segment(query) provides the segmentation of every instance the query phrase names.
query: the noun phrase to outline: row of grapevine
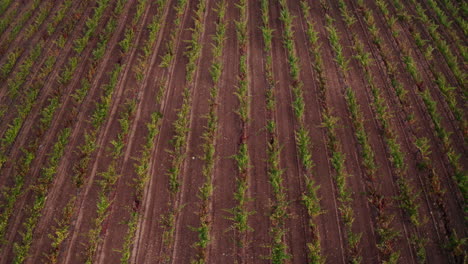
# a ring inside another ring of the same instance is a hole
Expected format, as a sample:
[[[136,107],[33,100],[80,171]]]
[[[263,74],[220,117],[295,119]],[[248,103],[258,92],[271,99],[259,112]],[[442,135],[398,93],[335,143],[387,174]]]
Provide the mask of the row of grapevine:
[[[188,45],[186,49],[185,55],[188,61],[185,67],[185,86],[182,92],[183,103],[177,112],[177,118],[172,124],[174,131],[174,135],[171,141],[172,149],[168,150],[170,154],[170,167],[167,172],[169,183],[168,190],[170,195],[168,204],[170,208],[167,214],[167,227],[164,231],[163,237],[166,248],[162,256],[168,259],[172,259],[172,254],[174,245],[175,225],[178,218],[181,205],[180,201],[181,189],[183,183],[184,165],[186,161],[188,142],[187,143],[191,125],[192,103],[192,98],[195,88],[195,79],[197,74],[199,61],[202,51],[203,46],[201,41],[204,35],[205,27],[205,21],[207,10],[207,1],[203,0],[197,4],[194,16],[194,25],[192,29],[191,39],[187,41]],[[172,61],[174,53],[170,56]],[[175,47],[172,51],[175,52]]]
[[[263,37],[264,47],[263,51],[265,55],[264,66],[267,84],[266,96],[267,116],[267,129],[268,135],[267,158],[267,168],[270,184],[273,191],[274,199],[271,206],[270,221],[271,222],[270,231],[272,237],[270,258],[273,263],[282,263],[290,257],[288,253],[288,246],[286,240],[286,221],[289,216],[287,211],[288,207],[287,195],[283,180],[284,182],[283,170],[280,165],[281,151],[278,135],[275,109],[277,104],[275,96],[276,82],[274,78],[273,69],[272,44],[273,34],[273,30],[270,26],[269,5],[269,0],[261,0],[262,24],[261,28]]]
[[[346,157],[342,149],[342,143],[337,134],[338,117],[332,115],[331,111],[327,111],[323,114],[323,126],[326,128],[328,136],[328,146],[330,153],[332,166],[336,173],[335,178],[335,182],[338,196],[340,216],[345,226],[345,231],[348,257],[351,262],[359,263],[363,260],[359,248],[362,233],[355,233],[352,229],[354,221],[354,211],[351,205],[353,200],[351,193],[347,184],[347,180],[350,176],[347,171],[345,161]],[[350,87],[346,80],[347,72],[349,69],[349,60],[344,54],[343,48],[340,42],[340,37],[335,24],[334,20],[330,15],[329,7],[327,3],[323,3],[322,7],[325,13],[327,37],[330,45],[334,53],[334,58],[339,70],[339,76],[344,82],[344,93],[349,92]],[[353,110],[347,110],[351,113]],[[366,136],[362,135],[363,139]],[[352,105],[349,107],[352,109]],[[355,114],[360,115],[360,113]]]
[[[236,177],[236,189],[234,193],[234,199],[236,203],[235,207],[228,210],[233,215],[228,218],[233,221],[231,228],[234,233],[234,238],[238,247],[236,248],[239,261],[244,257],[245,248],[247,243],[248,233],[253,230],[249,224],[249,218],[254,212],[249,210],[247,205],[250,200],[248,191],[249,187],[249,179],[250,159],[247,141],[248,130],[250,119],[250,100],[248,68],[248,58],[247,50],[249,38],[248,33],[248,6],[246,0],[240,0],[236,6],[239,10],[240,15],[238,20],[235,23],[236,32],[238,47],[239,65],[238,82],[235,94],[239,102],[239,106],[235,111],[239,118],[241,126],[241,135],[237,152],[233,157],[236,163],[238,175]]]
[[[204,142],[202,146],[204,152],[203,157],[204,163],[202,173],[205,181],[199,190],[199,197],[201,201],[199,212],[200,226],[193,229],[198,233],[198,240],[194,245],[198,251],[197,255],[192,263],[202,264],[207,262],[207,248],[211,240],[210,234],[212,221],[211,212],[212,208],[213,180],[216,154],[215,144],[218,133],[218,102],[218,95],[220,87],[220,80],[223,70],[223,65],[222,54],[226,38],[226,30],[227,24],[225,18],[227,3],[223,0],[217,4],[215,11],[217,15],[216,28],[216,32],[212,37],[214,44],[212,48],[213,57],[210,69],[211,79],[213,83],[210,93],[209,111],[207,117],[207,124],[203,133],[203,138]]]
[[[305,115],[304,84],[300,76],[301,69],[294,39],[294,33],[293,24],[294,18],[289,10],[287,2],[283,0],[279,0],[280,8],[280,20],[283,24],[283,44],[286,49],[289,69],[289,74],[292,81],[290,85],[293,96],[291,106],[298,126],[295,130],[295,141],[301,168],[298,173],[303,174],[305,185],[305,189],[301,199],[305,206],[309,218],[307,224],[312,236],[311,241],[307,243],[308,259],[312,262],[322,263],[325,262],[325,257],[321,251],[320,240],[320,235],[317,223],[317,217],[323,213],[320,203],[320,199],[317,193],[320,186],[315,183],[313,172],[314,163],[311,152],[312,141],[306,123]],[[309,8],[304,2],[302,5],[304,10]]]

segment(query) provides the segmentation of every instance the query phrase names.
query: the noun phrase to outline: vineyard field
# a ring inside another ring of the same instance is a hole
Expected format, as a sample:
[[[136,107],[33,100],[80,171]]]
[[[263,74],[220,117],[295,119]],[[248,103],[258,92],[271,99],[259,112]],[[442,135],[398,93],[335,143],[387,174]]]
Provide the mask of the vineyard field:
[[[0,264],[41,263],[87,264],[92,263],[256,263],[290,264],[353,263],[444,263],[463,264],[468,262],[468,204],[468,84],[468,2],[454,0],[64,0],[0,0]]]

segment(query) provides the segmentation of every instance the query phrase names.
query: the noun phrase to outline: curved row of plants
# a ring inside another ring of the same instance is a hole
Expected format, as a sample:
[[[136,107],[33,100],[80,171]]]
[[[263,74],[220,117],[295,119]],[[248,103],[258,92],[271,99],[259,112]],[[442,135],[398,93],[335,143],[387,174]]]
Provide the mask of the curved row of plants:
[[[442,8],[440,8],[436,0],[428,0],[427,3],[430,8],[435,14],[437,18],[440,23],[447,31],[450,37],[452,38],[464,59],[465,63],[468,61],[468,51],[466,45],[462,43],[462,38],[461,40],[458,31],[452,26],[453,22],[453,21]]]
[[[417,16],[417,20],[421,21],[424,28],[427,28],[427,31],[431,37],[435,44],[435,49],[441,53],[445,59],[446,63],[452,72],[458,82],[460,86],[458,87],[463,93],[466,98],[468,93],[465,86],[465,73],[462,69],[459,62],[457,56],[452,52],[453,48],[449,45],[447,41],[438,31],[439,26],[430,18],[425,14],[426,10],[422,7],[421,3],[411,0],[411,4],[415,6]],[[392,0],[394,6],[398,12],[403,12],[405,8],[399,0]],[[403,16],[402,20],[409,23],[409,24],[416,23],[412,16]]]
[[[15,98],[17,97],[19,89],[29,76],[32,75],[30,69],[34,64],[38,65],[36,61],[42,53],[45,54],[47,53],[42,51],[42,47],[38,53],[38,44],[44,42],[46,46],[52,46],[54,42],[54,38],[51,38],[56,29],[63,20],[70,10],[72,2],[71,0],[66,0],[64,3],[60,4],[56,12],[51,19],[46,25],[47,33],[37,44],[26,51],[24,48],[16,48],[10,51],[6,56],[6,60],[0,68],[0,81],[6,81],[7,87],[3,94],[8,94],[9,96],[10,105],[13,104]],[[64,34],[56,37],[56,41],[61,38],[65,41],[63,35],[68,35],[68,33],[76,23],[70,23],[66,21],[65,26],[62,30]],[[2,117],[8,108],[7,103],[3,103],[0,107],[0,117]],[[29,25],[33,28],[30,31],[31,35],[38,30],[39,22]],[[76,8],[79,9],[84,4],[80,3]],[[6,96],[0,95],[0,99]],[[81,16],[78,12],[74,14]],[[9,77],[14,73],[16,74],[12,77]],[[45,16],[40,16],[42,20]],[[21,62],[21,57],[24,60]],[[15,68],[16,65],[20,65],[19,66]],[[21,92],[26,92],[22,90]]]
[[[420,127],[414,122],[410,122],[410,126],[412,134],[411,143],[418,150],[419,154],[417,157],[418,161],[418,168],[429,176],[426,181],[431,198],[435,200],[434,203],[440,211],[447,236],[442,243],[446,243],[448,239],[455,234],[451,224],[451,219],[449,218],[444,198],[446,190],[442,186],[441,179],[431,162],[428,162],[430,153],[431,143],[427,138],[417,136],[415,131],[420,130]],[[436,82],[444,95],[448,104],[459,121],[467,122],[459,117],[464,115],[456,105],[455,95],[451,87],[449,87],[443,75],[435,70],[435,63],[432,56],[432,46],[422,39],[418,33],[412,34],[416,44],[424,55],[429,63],[430,61],[430,69],[436,78]],[[367,9],[363,9],[366,23],[374,23],[372,12]],[[408,116],[414,117],[414,112],[404,101],[400,100],[400,104],[406,112]],[[381,39],[378,33],[377,35],[373,35],[374,43],[381,43]],[[450,249],[454,255],[458,254],[454,251]],[[428,46],[423,50],[425,43]],[[382,47],[378,46],[381,51]],[[382,6],[382,2],[378,4]],[[366,7],[360,6],[362,8]]]
[[[464,112],[460,108],[457,97],[456,88],[450,86],[445,77],[441,72],[437,70],[436,66],[437,64],[433,56],[434,47],[429,41],[422,38],[420,32],[416,31],[412,24],[409,24],[411,35],[416,45],[423,55],[429,64],[429,68],[435,78],[435,82],[439,88],[450,110],[460,125],[460,128],[464,134],[465,139],[467,137],[466,130],[468,126],[467,122],[464,118]],[[386,3],[382,0],[376,2],[381,8],[381,10],[388,10]]]
[[[3,34],[6,29],[12,24],[14,18],[15,19],[16,18],[19,11],[20,11],[20,7],[19,3],[15,2],[14,2],[13,6],[10,9],[6,15],[0,19],[0,34]],[[3,1],[0,5],[5,2],[7,1]],[[7,0],[10,1],[12,0]]]
[[[135,98],[131,97],[125,102],[122,110],[121,117],[118,121],[121,129],[115,140],[110,141],[111,147],[108,154],[112,160],[106,172],[99,174],[103,179],[99,181],[100,187],[99,200],[97,206],[97,217],[94,219],[92,228],[88,233],[89,240],[86,244],[86,251],[85,256],[88,263],[93,261],[93,257],[98,245],[101,241],[100,237],[103,224],[109,214],[109,210],[112,200],[115,195],[115,184],[119,177],[116,167],[121,156],[130,127],[132,117],[135,110]],[[90,119],[91,127],[85,132],[84,137],[85,142],[80,146],[77,147],[80,154],[80,159],[73,167],[73,178],[71,179],[80,192],[83,186],[88,180],[86,176],[90,163],[91,157],[97,149],[97,145],[99,138],[99,132],[104,124],[109,114],[112,104],[114,91],[119,82],[120,75],[125,66],[119,62],[117,62],[110,73],[110,79],[108,83],[101,86],[103,93],[96,104],[96,108],[90,115]],[[68,204],[49,237],[52,239],[52,249],[48,256],[53,262],[57,261],[59,250],[64,241],[68,238],[71,219],[76,213],[74,210],[76,206],[75,195],[69,198]],[[97,68],[100,60],[106,52],[107,44],[117,28],[118,16],[122,12],[127,0],[120,0],[114,10],[114,16],[110,19],[106,25],[106,34],[100,36],[100,41],[93,52],[93,62]],[[87,95],[91,82],[94,78],[96,73],[94,68],[89,70],[88,74],[82,80],[81,87],[74,95],[77,105],[81,104]],[[130,28],[135,28],[139,22],[147,5],[147,1],[138,1],[136,10],[131,22],[127,24],[125,32]],[[131,46],[136,40],[135,35],[124,34],[123,40]],[[129,54],[129,49],[125,50],[120,41],[119,46],[120,55],[124,60]]]
[[[456,4],[451,0],[441,0],[442,4],[442,6],[448,10],[449,13],[450,11],[451,16],[458,25],[465,35],[468,35],[468,21],[463,18],[463,15],[460,15],[460,9],[462,13],[463,11],[464,13],[467,8],[467,4],[464,2],[461,3],[461,7]]]
[[[5,80],[9,75],[20,58],[24,52],[24,48],[17,47],[6,54],[6,61],[0,67],[0,80]],[[31,36],[37,32],[40,26],[44,23],[46,19],[49,15],[52,10],[52,3],[48,3],[46,6],[41,8],[39,14],[35,18],[33,22],[29,25],[23,38],[26,42]],[[67,3],[64,2],[59,5],[57,12],[62,12],[67,10],[67,6],[63,6]],[[28,54],[30,54],[32,50],[30,49]],[[47,24],[52,26],[52,23]],[[18,43],[17,46],[21,46]],[[71,4],[71,1],[68,2]],[[49,37],[50,35],[46,36]]]
[[[2,1],[0,5],[0,15],[3,15],[5,11],[6,11],[13,1],[14,0],[4,0],[6,1]]]
[[[452,228],[450,224],[450,220],[447,216],[447,212],[445,208],[443,195],[445,191],[441,186],[441,178],[431,165],[433,164],[427,164],[427,157],[430,152],[430,143],[428,139],[423,137],[415,138],[413,143],[419,151],[419,167],[427,172],[429,176],[429,188],[436,200],[436,204],[441,212],[443,219],[447,235],[450,242],[447,248],[457,259],[461,253],[458,249],[461,241],[456,236],[456,232]],[[447,151],[447,145],[443,142],[448,142],[449,138],[442,126],[440,116],[437,112],[436,105],[431,96],[427,88],[422,92],[417,93],[419,98],[424,103],[425,107],[429,114],[435,127],[434,135],[442,139],[446,155],[456,175],[463,175],[463,170],[458,160],[460,156],[455,154],[455,150],[451,146]],[[397,21],[394,17],[389,15],[386,2],[378,4],[380,10],[384,16],[393,33],[393,36],[397,36],[399,32],[394,23],[390,24],[387,21]],[[413,60],[407,53],[404,61],[407,71],[417,83],[420,78]],[[398,47],[401,51],[405,52],[404,48],[396,37],[395,41]],[[458,183],[464,197],[466,192],[463,191],[463,180]],[[457,176],[454,180],[461,179],[463,177]],[[420,90],[422,85],[421,84],[417,86]],[[436,145],[436,142],[431,143]]]
[[[169,78],[163,77],[157,82],[158,92],[156,98],[156,103],[160,106],[160,111],[153,112],[151,116],[151,122],[147,124],[148,134],[141,158],[136,158],[137,162],[135,169],[137,175],[135,181],[135,190],[134,194],[135,198],[134,205],[128,224],[129,229],[125,237],[122,252],[121,262],[126,263],[130,262],[131,250],[135,243],[134,239],[138,231],[138,223],[144,219],[144,207],[139,204],[144,201],[146,183],[150,180],[152,156],[157,146],[155,144],[159,135],[159,129],[161,125],[163,117],[162,112],[164,111],[163,98],[166,95]],[[147,60],[156,51],[152,48],[156,42],[156,38],[164,22],[162,5],[166,6],[167,0],[161,1],[157,1],[159,6],[157,13],[149,27],[150,31],[149,38],[143,47],[143,56],[137,59],[137,64],[134,68],[138,85],[144,85],[145,81],[145,67],[149,67]],[[188,0],[178,0],[173,8],[176,16],[173,22],[176,29],[171,31],[169,37],[165,44],[167,50],[166,55],[161,57],[163,62],[167,54],[171,54],[164,64],[160,64],[159,67],[167,70],[168,74],[171,70],[170,67],[175,67],[175,62],[174,58],[178,48],[181,46],[178,44],[181,37],[183,27],[182,23],[186,15],[189,4]],[[161,221],[162,227],[166,229],[162,235],[164,246],[168,246],[169,240],[174,224],[174,216],[168,215],[161,215]],[[168,258],[167,254],[160,256],[160,259]]]
[[[2,192],[3,196],[2,206],[3,210],[0,216],[0,238],[3,240],[12,213],[17,200],[24,191],[24,186],[27,174],[29,173],[31,163],[36,157],[35,153],[39,150],[40,142],[39,138],[45,134],[46,129],[50,124],[53,115],[49,115],[51,107],[46,107],[41,112],[41,117],[37,123],[38,131],[35,135],[35,137],[30,139],[28,144],[24,148],[23,155],[15,161],[13,173],[13,187],[7,188]],[[26,96],[25,101],[22,105],[17,106],[20,110],[20,117],[15,119],[6,132],[4,136],[0,141],[0,146],[4,149],[15,141],[15,136],[19,131],[21,126],[36,102],[36,99],[41,87],[44,85],[44,79],[52,70],[55,60],[55,55],[50,55],[46,62],[39,71],[39,75],[35,77],[33,86]],[[0,165],[4,165],[7,160],[7,156],[3,152],[0,158]],[[50,106],[57,106],[57,99],[50,99]],[[78,12],[82,12],[82,8],[75,10]]]
[[[402,152],[398,137],[394,128],[392,128],[390,117],[391,116],[387,101],[378,85],[375,83],[373,74],[370,67],[372,65],[371,54],[365,51],[362,42],[355,33],[352,40],[354,55],[364,73],[364,76],[372,95],[372,109],[376,116],[376,119],[383,131],[383,139],[397,178],[397,183],[399,194],[398,200],[401,208],[405,211],[410,221],[415,228],[416,232],[414,232],[411,239],[414,245],[416,254],[420,262],[425,262],[425,254],[424,241],[419,232],[424,222],[420,215],[419,208],[419,192],[416,192],[408,176],[407,172],[406,155]],[[344,1],[340,1],[340,9],[348,30],[352,30],[352,26],[357,20],[349,11]],[[395,256],[392,261],[398,261]]]
[[[30,248],[35,229],[42,214],[42,210],[45,205],[45,200],[53,182],[63,151],[62,149],[59,156],[53,155],[54,159],[49,159],[49,166],[40,172],[40,176],[36,183],[29,188],[41,190],[33,194],[34,202],[35,206],[30,209],[30,214],[23,225],[26,229],[24,233],[22,241],[15,244],[14,253],[15,251],[15,263],[22,263],[26,258]],[[49,101],[50,104],[41,112],[40,124],[39,127],[40,131],[38,139],[50,126],[56,110],[64,103],[60,93],[56,93]],[[67,134],[67,136],[59,136],[58,138],[59,142],[55,143],[65,147],[68,143],[68,138],[70,131],[66,132],[73,124],[71,116],[70,118],[64,120],[65,127],[59,131],[59,135]],[[115,27],[115,22],[108,22],[107,25],[113,25],[111,26],[106,26],[104,33],[101,37],[100,43],[108,41],[112,34]],[[93,73],[97,62],[102,56],[100,57],[95,57],[91,64],[92,69],[88,70]],[[79,93],[83,93],[83,91],[78,90],[71,96],[77,101],[79,97]],[[118,11],[117,14],[122,11],[122,6],[118,5],[114,11]],[[69,83],[62,83],[63,87]],[[77,110],[71,112],[77,114]],[[51,258],[50,257],[51,262],[56,261]],[[82,102],[74,102],[78,104]],[[76,105],[72,106],[76,109]],[[55,147],[53,150],[56,153]],[[94,49],[97,50],[99,46]]]
[[[427,86],[423,81],[420,73],[414,58],[404,46],[398,38],[394,37],[394,41],[396,42],[399,49],[403,55],[403,60],[406,70],[418,87],[419,91],[418,93],[420,100],[422,100],[434,126],[434,135],[440,139],[445,152],[445,156],[449,162],[453,170],[453,177],[459,188],[465,200],[467,199],[467,185],[466,174],[460,161],[460,155],[453,146],[453,142],[449,134],[442,124],[443,119],[437,107],[437,104],[432,97]],[[390,15],[386,5],[378,5],[387,23],[393,20],[397,20]],[[396,27],[392,26],[390,30],[394,31]]]
[[[412,134],[411,142],[414,147],[419,150],[420,155],[417,155],[418,168],[428,173],[429,177],[426,181],[430,191],[431,196],[435,199],[438,207],[441,212],[445,226],[446,231],[449,235],[451,234],[450,219],[448,219],[443,197],[445,192],[441,186],[441,179],[431,164],[427,163],[428,159],[430,145],[428,139],[417,135],[421,129],[418,122],[415,122],[414,118],[415,114],[413,109],[408,104],[406,95],[408,91],[406,89],[400,82],[400,74],[396,72],[396,67],[390,59],[388,48],[385,46],[375,23],[373,12],[365,5],[360,1],[358,1],[359,10],[362,12],[364,20],[371,35],[374,46],[375,44],[384,63],[386,73],[390,80],[390,83],[394,89],[397,96],[399,105],[405,113],[409,126],[407,127]],[[381,5],[384,1],[378,1],[377,5]]]
[[[405,21],[408,23],[412,38],[418,48],[424,56],[429,65],[429,68],[433,75],[436,83],[452,113],[459,124],[466,141],[468,136],[468,121],[464,117],[464,113],[463,109],[460,109],[457,99],[456,87],[453,87],[448,83],[444,74],[437,69],[437,64],[434,58],[434,48],[431,42],[423,38],[421,34],[422,32],[413,26],[411,19]],[[418,12],[420,12],[420,19],[426,24],[431,24],[431,28],[437,26],[426,15],[422,7],[418,6]],[[446,49],[450,49],[449,45],[444,42],[441,44],[435,41],[438,48],[444,55]],[[437,35],[439,39],[441,35]],[[438,46],[443,45],[443,48]],[[462,89],[464,85],[462,82]],[[435,30],[434,32],[438,34]]]
[[[8,48],[9,44],[16,38],[25,25],[33,15],[41,4],[45,6],[44,10],[50,9],[52,6],[50,2],[46,1],[34,0],[31,4],[27,6],[25,10],[23,10],[22,14],[19,19],[16,19],[10,24],[11,28],[6,32],[2,32],[2,39],[0,43],[0,52],[4,52],[6,48]]]
[[[354,128],[356,140],[360,146],[359,152],[361,156],[361,161],[364,168],[365,176],[364,180],[368,200],[377,216],[374,222],[374,229],[376,230],[378,238],[377,247],[382,256],[383,261],[390,263],[394,263],[398,260],[400,253],[395,247],[395,242],[401,234],[392,227],[392,223],[395,216],[390,212],[391,208],[388,207],[389,201],[382,193],[382,186],[378,181],[378,165],[375,159],[375,152],[369,141],[364,122],[364,116],[356,97],[355,92],[348,84],[344,92],[344,96],[346,100],[347,110],[349,114]],[[312,22],[309,22],[308,36],[312,47],[318,47],[310,50],[315,57],[320,57],[320,49],[317,43],[318,39],[318,33],[314,31]],[[347,25],[351,26],[356,20],[352,17],[343,1],[338,2],[343,20]],[[318,67],[316,66],[318,74],[322,75],[323,64],[321,59]],[[340,67],[343,75],[345,78],[349,77],[347,68]],[[343,63],[345,67],[348,63]]]
[[[0,165],[3,166],[7,159],[7,150],[15,141],[21,128],[33,108],[37,103],[37,98],[41,89],[45,84],[45,78],[51,73],[56,61],[55,53],[60,51],[60,47],[54,47],[57,49],[48,56],[41,68],[38,75],[34,77],[31,86],[26,88],[27,92],[23,97],[23,101],[15,106],[18,110],[19,116],[13,119],[12,123],[8,127],[0,141],[0,149],[4,152],[0,154]],[[56,93],[49,100],[49,105],[39,110],[41,114],[39,129],[40,130],[35,137],[40,137],[50,125],[53,116],[53,112],[58,104],[59,92],[62,88],[69,80],[69,77],[56,88]],[[25,81],[29,71],[33,65],[35,59],[39,57],[43,49],[44,42],[40,41],[36,46],[30,58],[20,67],[21,69],[19,76],[15,77],[14,87],[15,86],[17,90]],[[62,74],[64,74],[72,69],[76,68],[77,58],[70,60],[70,64],[74,67],[64,68]],[[82,11],[83,6],[76,11]],[[76,25],[76,23],[71,24]]]
[[[38,150],[40,137],[49,129],[52,121],[57,109],[63,104],[63,98],[60,92],[55,92],[49,100],[49,105],[43,108],[40,113],[39,123],[36,128],[38,131],[35,135],[36,137],[33,145],[36,152]],[[28,233],[32,236],[35,227],[41,215],[41,211],[44,205],[43,203],[42,206],[35,207],[31,211],[32,215],[28,217],[27,223],[25,225]],[[23,236],[23,241],[19,243],[17,247],[22,249],[20,254],[25,254],[30,245],[30,238],[27,239]],[[30,188],[34,189],[36,185],[41,186],[41,188],[49,187],[53,180],[53,179],[49,178],[45,182],[39,179],[37,183]],[[47,188],[44,192],[36,194],[35,201],[38,201],[47,196]],[[65,127],[69,127],[72,123],[71,118],[64,120]],[[72,96],[75,100],[79,97],[78,94],[83,91],[77,90]],[[62,90],[68,82],[63,83],[57,87],[58,91]],[[100,36],[107,36],[108,39],[112,32],[104,32],[106,33]],[[95,67],[95,62],[93,62],[91,67]],[[45,84],[41,80],[41,85]],[[76,113],[75,109],[72,113]],[[24,257],[19,257],[17,258],[21,259]],[[63,130],[58,133],[63,133]],[[58,168],[54,166],[56,170]]]

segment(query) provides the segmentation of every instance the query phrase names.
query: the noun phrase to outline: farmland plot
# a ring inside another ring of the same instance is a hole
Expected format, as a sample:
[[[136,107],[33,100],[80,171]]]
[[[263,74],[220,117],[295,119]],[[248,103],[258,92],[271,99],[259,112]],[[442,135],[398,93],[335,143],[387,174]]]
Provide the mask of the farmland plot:
[[[9,263],[465,263],[467,259],[466,213],[468,156],[466,64],[468,39],[465,2],[450,0],[318,0],[162,0],[30,1],[6,0],[0,3],[0,264]]]

